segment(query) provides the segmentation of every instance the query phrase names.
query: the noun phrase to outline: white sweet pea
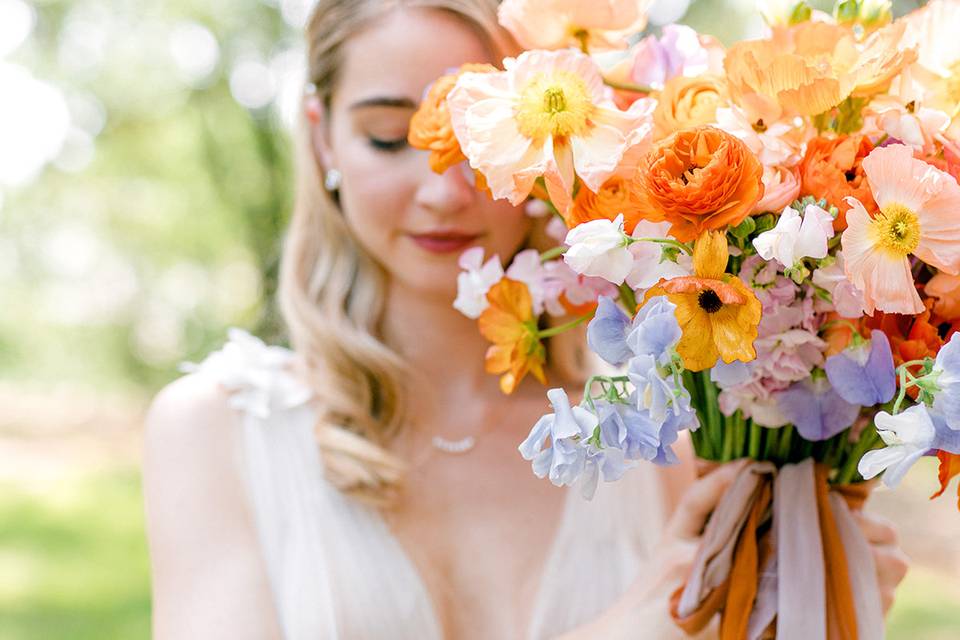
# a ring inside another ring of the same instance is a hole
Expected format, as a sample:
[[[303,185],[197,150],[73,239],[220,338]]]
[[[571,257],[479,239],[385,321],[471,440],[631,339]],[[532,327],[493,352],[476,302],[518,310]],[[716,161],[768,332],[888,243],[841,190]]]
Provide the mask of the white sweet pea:
[[[662,260],[662,244],[646,241],[640,241],[630,244],[629,250],[633,257],[633,264],[630,272],[626,277],[627,284],[634,290],[646,290],[658,283],[663,278],[667,279],[692,275],[692,259],[685,252],[679,256],[677,262],[670,260]],[[632,238],[647,238],[668,239],[669,222],[656,223],[643,220],[638,222],[631,235]]]
[[[877,414],[875,422],[878,433],[887,447],[867,452],[858,463],[858,470],[865,479],[871,479],[886,469],[884,483],[892,487],[897,485],[912,465],[933,446],[936,436],[936,430],[925,405],[914,405],[896,416],[883,411]]]
[[[633,255],[628,249],[628,238],[623,229],[623,215],[619,214],[614,221],[604,219],[592,220],[578,225],[568,232],[565,241],[569,248],[564,255],[564,260],[573,270],[582,275],[600,277],[614,284],[621,285],[632,269],[634,259]]]
[[[453,305],[456,309],[469,318],[476,319],[488,306],[486,295],[490,288],[503,278],[504,272],[498,256],[494,255],[484,264],[483,257],[484,251],[482,247],[472,247],[460,255],[459,265],[464,271],[459,274],[457,279],[458,293]]]
[[[826,258],[828,251],[828,240],[834,236],[833,217],[825,210],[815,205],[807,205],[802,218],[799,212],[789,206],[784,209],[775,228],[760,234],[752,243],[760,256],[766,260],[776,259],[785,269],[795,265],[797,261],[805,257],[819,259]]]

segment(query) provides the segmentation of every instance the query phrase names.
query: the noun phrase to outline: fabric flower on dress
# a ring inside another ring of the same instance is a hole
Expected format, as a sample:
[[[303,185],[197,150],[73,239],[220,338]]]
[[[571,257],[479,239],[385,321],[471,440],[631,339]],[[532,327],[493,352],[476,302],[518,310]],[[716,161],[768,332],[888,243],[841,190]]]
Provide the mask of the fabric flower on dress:
[[[464,73],[446,99],[454,131],[471,166],[483,174],[495,199],[506,199],[519,206],[531,192],[536,180],[542,177],[553,205],[566,217],[572,208],[572,195],[576,176],[595,193],[616,172],[625,154],[637,145],[648,145],[652,130],[651,117],[655,102],[647,99],[637,100],[626,113],[616,108],[605,89],[599,70],[591,58],[573,50],[556,51],[526,51],[517,58],[505,60],[506,71],[496,73]]]
[[[671,223],[670,234],[682,242],[694,240],[707,230],[719,230],[738,225],[753,209],[763,194],[762,167],[755,157],[739,139],[715,127],[703,126],[679,131],[654,145],[640,165],[636,195],[644,201],[642,209],[649,212],[648,219],[655,221],[665,220]]]
[[[776,259],[786,270],[793,267],[798,261],[806,257],[821,259],[826,257],[828,252],[828,240],[834,236],[833,216],[815,204],[806,205],[802,219],[798,210],[787,206],[783,211],[774,229],[762,233],[753,240],[753,245],[761,257],[766,260]]]
[[[313,395],[312,390],[292,374],[289,368],[295,356],[293,352],[286,348],[266,345],[262,340],[239,328],[229,328],[228,341],[221,349],[210,354],[200,363],[182,362],[179,367],[181,372],[209,375],[231,393],[228,402],[230,406],[264,419],[277,411],[290,409],[306,403]]]
[[[827,358],[824,367],[829,380],[838,394],[848,402],[866,407],[870,407],[890,401],[896,392],[896,373],[890,342],[882,331],[874,330],[871,334],[871,339]]]
[[[541,49],[586,48],[592,51],[608,49],[621,49],[626,47],[628,37],[643,30],[647,21],[647,10],[651,0],[594,0],[590,2],[579,0],[505,0],[499,6],[498,15],[499,21],[515,38],[520,45],[527,49]]]
[[[614,221],[599,219],[580,224],[569,231],[565,241],[569,248],[564,254],[564,261],[576,272],[583,275],[600,277],[614,284],[622,284],[633,267],[633,255],[628,249],[628,239],[623,228],[623,216],[619,215]]]
[[[787,390],[777,393],[775,397],[781,412],[795,427],[804,439],[815,442],[828,439],[853,425],[860,413],[860,405],[851,403],[843,399],[825,378],[816,378],[794,383]]]
[[[457,279],[458,291],[457,296],[453,304],[455,308],[468,318],[475,319],[489,306],[486,295],[490,288],[502,279],[504,272],[498,256],[494,255],[484,263],[483,259],[484,251],[483,247],[472,247],[464,252],[459,259],[459,265],[464,271],[459,274]]]
[[[756,295],[739,278],[725,273],[728,256],[728,248],[725,234],[718,232],[707,232],[697,241],[694,251],[694,266],[695,276],[674,278],[650,289],[647,293],[647,299],[665,294],[677,308],[675,314],[683,333],[676,348],[688,370],[699,371],[710,368],[720,359],[727,363],[737,360],[749,361],[757,357],[753,342],[757,338],[762,306]]]
[[[863,292],[866,311],[871,315],[876,308],[886,312],[915,315],[925,310],[915,286],[909,256],[914,255],[922,261],[950,274],[960,274],[960,227],[957,223],[957,213],[960,209],[960,186],[953,177],[913,157],[911,149],[903,145],[896,144],[874,150],[862,163],[880,212],[872,217],[856,198],[848,198],[847,228],[842,237],[846,273],[852,282]]]
[[[530,292],[525,284],[505,277],[490,288],[487,294],[489,305],[479,316],[478,327],[481,334],[494,344],[486,352],[485,368],[488,373],[501,374],[500,387],[504,393],[511,394],[529,371],[542,383],[546,384],[544,369],[546,358],[545,348],[540,340]]]

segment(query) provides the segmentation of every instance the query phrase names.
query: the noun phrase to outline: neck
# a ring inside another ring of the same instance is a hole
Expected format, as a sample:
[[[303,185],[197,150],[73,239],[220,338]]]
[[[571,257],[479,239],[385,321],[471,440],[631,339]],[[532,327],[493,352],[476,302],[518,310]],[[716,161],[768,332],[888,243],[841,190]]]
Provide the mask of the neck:
[[[475,320],[469,319],[452,307],[452,300],[442,295],[428,295],[421,291],[414,290],[394,281],[387,288],[383,325],[383,333],[386,344],[396,351],[409,365],[413,374],[411,393],[411,409],[418,413],[425,411],[432,414],[452,409],[468,398],[496,398],[499,394],[497,377],[484,371],[484,357],[489,344],[480,334]]]

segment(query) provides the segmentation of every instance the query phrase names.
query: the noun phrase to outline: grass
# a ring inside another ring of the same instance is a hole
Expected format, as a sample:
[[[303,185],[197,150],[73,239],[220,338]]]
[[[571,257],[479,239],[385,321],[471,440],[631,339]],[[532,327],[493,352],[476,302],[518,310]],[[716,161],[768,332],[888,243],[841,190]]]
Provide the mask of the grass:
[[[0,638],[7,640],[98,640],[150,638],[150,606],[149,571],[143,521],[140,481],[137,471],[125,470],[93,475],[40,492],[9,483],[0,484],[0,599]]]
[[[132,640],[150,637],[149,567],[144,532],[141,489],[138,472],[130,469],[97,473],[40,492],[12,483],[0,483],[0,638],[8,640]],[[923,567],[914,567],[902,586],[888,625],[888,640],[944,640],[960,637],[960,581]]]

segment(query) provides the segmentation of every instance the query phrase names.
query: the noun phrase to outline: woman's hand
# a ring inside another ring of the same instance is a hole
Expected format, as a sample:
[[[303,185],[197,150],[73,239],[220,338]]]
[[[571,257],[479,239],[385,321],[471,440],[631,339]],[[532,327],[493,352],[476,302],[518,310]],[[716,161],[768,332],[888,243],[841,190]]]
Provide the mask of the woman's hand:
[[[747,461],[738,461],[723,465],[694,482],[684,494],[667,525],[661,543],[653,550],[654,561],[648,570],[644,570],[631,587],[608,609],[596,620],[562,636],[562,640],[583,640],[600,637],[611,640],[636,638],[640,632],[644,638],[683,638],[688,637],[674,624],[669,611],[669,596],[688,576],[707,519]]]
[[[893,603],[896,588],[904,578],[909,567],[909,560],[905,554],[898,545],[898,537],[895,529],[890,522],[875,515],[859,511],[851,512],[870,546],[876,567],[878,584],[884,613],[888,612]]]

